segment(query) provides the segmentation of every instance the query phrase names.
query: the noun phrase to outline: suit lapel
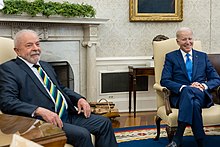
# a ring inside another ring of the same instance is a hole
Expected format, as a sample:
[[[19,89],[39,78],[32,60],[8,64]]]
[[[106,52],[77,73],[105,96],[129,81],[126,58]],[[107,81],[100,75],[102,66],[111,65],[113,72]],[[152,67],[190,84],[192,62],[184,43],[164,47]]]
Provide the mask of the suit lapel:
[[[199,59],[196,51],[194,49],[192,53],[193,57],[193,68],[192,79],[192,81],[195,76],[198,65],[198,63]]]
[[[51,99],[45,88],[44,88],[42,84],[33,72],[28,66],[28,65],[21,60],[22,59],[17,58],[16,61],[16,62],[29,76],[37,86],[47,97]]]

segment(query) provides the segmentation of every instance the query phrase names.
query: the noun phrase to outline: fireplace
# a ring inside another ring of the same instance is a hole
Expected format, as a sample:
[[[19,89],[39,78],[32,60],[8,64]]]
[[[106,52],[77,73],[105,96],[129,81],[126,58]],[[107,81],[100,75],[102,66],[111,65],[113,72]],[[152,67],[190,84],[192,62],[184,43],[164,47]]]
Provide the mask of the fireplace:
[[[49,62],[52,66],[57,74],[58,77],[61,83],[65,86],[73,90],[74,90],[74,74],[72,69],[70,65],[67,61],[58,61],[56,62]]]
[[[98,26],[108,21],[107,19],[87,18],[74,18],[52,17],[46,18],[41,16],[33,17],[25,16],[1,15],[0,20],[0,26],[1,24],[0,33],[2,37],[13,38],[16,32],[22,29],[32,29],[36,31],[39,35],[42,41],[43,48],[47,49],[42,55],[42,59],[46,59],[46,61],[67,61],[71,67],[74,71],[75,82],[75,90],[84,96],[86,96],[89,101],[96,101],[97,95],[96,58],[96,45],[99,44],[98,37]],[[71,52],[65,52],[66,46],[64,48],[63,44],[67,43],[71,42],[69,47],[71,46],[73,51]],[[55,46],[55,47],[60,46],[52,51],[50,49]],[[72,52],[77,50],[78,52],[76,55]],[[78,57],[77,61],[73,61],[72,59]],[[70,45],[76,43],[79,45]],[[55,57],[52,53],[56,53]],[[70,56],[67,58],[65,57]]]
[[[67,62],[69,65],[71,70],[73,71],[74,75],[75,82],[75,86],[74,90],[78,92],[81,91],[78,89],[80,89],[79,85],[80,83],[79,78],[80,80],[80,70],[79,72],[80,64],[80,45],[79,41],[67,40],[48,40],[46,41],[42,41],[41,44],[42,52],[41,59],[45,61],[58,63],[56,65],[60,62],[59,61],[63,62]]]

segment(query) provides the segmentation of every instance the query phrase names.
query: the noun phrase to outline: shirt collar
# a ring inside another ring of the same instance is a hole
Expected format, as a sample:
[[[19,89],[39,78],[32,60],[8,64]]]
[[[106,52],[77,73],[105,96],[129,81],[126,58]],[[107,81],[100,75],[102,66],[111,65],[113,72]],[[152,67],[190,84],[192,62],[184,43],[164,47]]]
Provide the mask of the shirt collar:
[[[185,59],[185,57],[187,53],[182,50],[181,48],[180,50],[182,55]],[[189,52],[188,51],[188,55],[189,53],[192,58],[192,50]]]

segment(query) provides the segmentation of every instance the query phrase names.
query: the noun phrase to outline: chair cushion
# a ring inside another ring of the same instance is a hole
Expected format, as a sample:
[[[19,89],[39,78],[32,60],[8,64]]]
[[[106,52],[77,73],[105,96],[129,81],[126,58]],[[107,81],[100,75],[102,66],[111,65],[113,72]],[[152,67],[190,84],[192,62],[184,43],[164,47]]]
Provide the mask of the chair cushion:
[[[216,125],[220,125],[220,105],[217,104],[209,108],[204,108],[202,112],[203,118],[203,125],[205,126]]]
[[[203,123],[204,127],[205,126],[217,125],[216,121],[217,123],[218,121],[220,125],[220,105],[217,105],[217,104],[209,108],[206,108],[202,109]],[[178,113],[178,109],[172,108],[172,113],[167,116],[165,110],[165,106],[161,106],[157,111],[157,114],[168,126],[173,127],[177,127],[177,121]]]

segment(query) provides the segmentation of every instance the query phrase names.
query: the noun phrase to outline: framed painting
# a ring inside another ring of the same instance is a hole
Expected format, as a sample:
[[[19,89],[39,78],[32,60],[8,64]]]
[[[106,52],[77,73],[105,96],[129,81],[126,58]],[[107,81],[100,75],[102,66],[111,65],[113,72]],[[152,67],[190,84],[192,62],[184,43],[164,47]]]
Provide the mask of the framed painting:
[[[129,3],[129,19],[131,22],[134,21],[182,21],[183,19],[183,0],[130,0]]]

